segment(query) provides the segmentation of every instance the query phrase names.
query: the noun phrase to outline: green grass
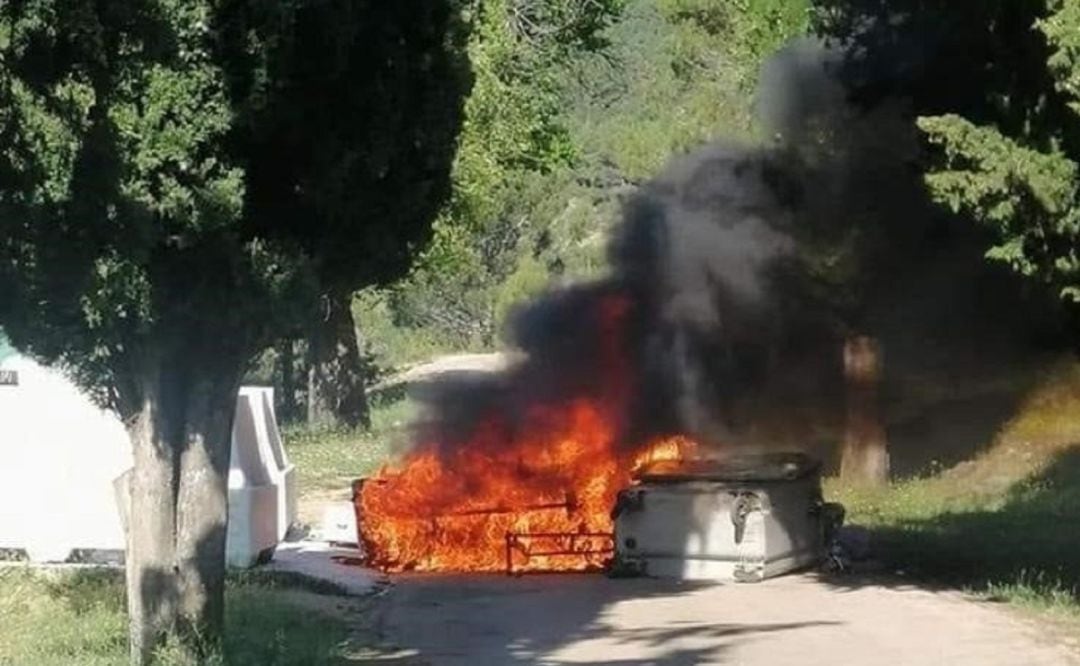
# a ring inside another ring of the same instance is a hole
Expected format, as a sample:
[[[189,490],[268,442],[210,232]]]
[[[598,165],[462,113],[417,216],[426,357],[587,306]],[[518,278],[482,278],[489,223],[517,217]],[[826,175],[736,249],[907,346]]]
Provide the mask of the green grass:
[[[994,601],[1006,601],[1016,606],[1037,612],[1051,617],[1080,622],[1080,605],[1077,601],[1077,588],[1069,587],[1055,579],[1048,580],[1038,573],[1030,575],[1023,571],[1013,583],[989,583],[981,593],[986,599]]]
[[[405,442],[405,431],[415,412],[415,404],[403,399],[372,406],[372,428],[369,432],[357,431],[315,430],[297,426],[286,427],[283,432],[283,439],[291,462],[296,466],[301,494],[306,495],[328,491],[347,492],[353,480],[375,472],[390,458],[395,447]]]
[[[876,555],[892,568],[912,577],[962,587],[992,599],[1057,616],[1080,620],[1080,366],[1073,364],[1056,371],[1031,393],[1012,419],[1004,424],[986,453],[934,476],[898,482],[882,488],[847,487],[832,479],[826,483],[826,494],[847,507],[847,523],[866,526],[873,531]]]
[[[128,663],[123,578],[118,571],[85,571],[44,574],[15,568],[0,571],[0,664],[16,666],[120,666]],[[222,653],[201,663],[237,666],[281,666],[347,663],[350,651],[349,630],[343,619],[319,608],[326,598],[262,578],[243,576],[231,579],[227,591],[227,635]],[[183,658],[175,647],[166,647],[159,656],[163,666],[194,666],[191,660]]]

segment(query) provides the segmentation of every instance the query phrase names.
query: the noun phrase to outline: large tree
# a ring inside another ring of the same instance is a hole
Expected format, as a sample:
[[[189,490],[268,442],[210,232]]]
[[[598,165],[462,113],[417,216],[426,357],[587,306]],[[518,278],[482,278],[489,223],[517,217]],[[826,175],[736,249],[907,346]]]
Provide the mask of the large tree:
[[[390,3],[296,1],[269,4],[239,0],[106,0],[94,3],[15,0],[0,5],[0,320],[15,346],[47,362],[62,365],[88,390],[119,414],[130,432],[134,454],[127,559],[132,662],[145,663],[169,634],[197,654],[213,647],[221,632],[230,434],[238,384],[250,357],[280,333],[319,308],[317,294],[361,286],[397,269],[428,233],[431,211],[445,191],[468,71],[454,3],[414,0]],[[330,280],[324,266],[343,264],[351,250],[360,266],[339,280]]]
[[[874,0],[816,0],[815,27],[845,50],[846,57],[840,72],[854,99],[868,108],[889,97],[908,100],[927,141],[935,148],[925,181],[937,201],[984,224],[996,236],[987,256],[1005,262],[1018,272],[1050,284],[1066,299],[1080,300],[1080,207],[1078,169],[1080,148],[1080,3],[1075,0],[995,0],[977,3],[929,3],[921,0],[881,3]]]
[[[1052,285],[1063,298],[1080,304],[1080,0],[1051,0],[1046,13],[1034,21],[1034,28],[1045,40],[1038,53],[1050,81],[1041,99],[1022,110],[1035,117],[1046,107],[1052,107],[1056,116],[1045,126],[1032,125],[1010,136],[991,125],[980,125],[957,114],[922,117],[918,124],[932,143],[942,148],[944,162],[927,175],[927,182],[936,199],[957,211],[965,211],[994,230],[999,240],[987,256],[1008,263],[1015,271]]]
[[[223,34],[229,51],[231,93],[244,104],[236,138],[248,160],[246,206],[256,234],[271,233],[289,238],[311,255],[321,290],[317,310],[306,328],[309,356],[308,421],[354,427],[369,422],[351,301],[357,286],[384,283],[402,275],[428,237],[431,221],[449,190],[446,165],[453,160],[461,92],[458,73],[431,56],[431,39],[439,37],[429,20],[409,21],[412,5],[334,0],[323,2],[232,2],[224,12]],[[252,50],[246,38],[253,32],[268,40],[266,48]]]
[[[1024,275],[1041,279],[1066,298],[1077,298],[1080,281],[1080,224],[1076,212],[1078,186],[1076,160],[1080,152],[1080,117],[1076,112],[1077,55],[1080,44],[1080,4],[1073,0],[992,0],[976,3],[929,2],[925,0],[813,0],[812,25],[840,55],[833,71],[859,121],[891,105],[905,110],[898,118],[920,134],[910,171],[922,180],[921,192],[912,192],[912,199],[929,196],[958,216],[922,212],[908,218],[907,227],[931,230],[923,252],[908,255],[908,262],[930,272],[936,256],[947,256],[953,244],[953,265],[943,275],[974,277],[962,266],[968,249],[975,246]],[[998,321],[1016,320],[1020,328],[1032,326],[1009,308],[1022,304],[1008,287],[994,294],[999,306]],[[1027,303],[1017,311],[1046,311],[1044,307]],[[987,332],[972,330],[972,346]],[[887,255],[898,256],[888,243]]]

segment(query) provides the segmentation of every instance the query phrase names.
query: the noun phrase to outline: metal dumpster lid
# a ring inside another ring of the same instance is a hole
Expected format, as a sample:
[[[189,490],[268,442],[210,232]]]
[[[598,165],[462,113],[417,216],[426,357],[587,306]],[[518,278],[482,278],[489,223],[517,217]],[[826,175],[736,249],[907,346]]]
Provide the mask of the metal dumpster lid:
[[[819,470],[821,462],[803,453],[786,453],[735,454],[719,459],[702,459],[678,461],[659,461],[647,465],[634,475],[637,480],[644,482],[670,483],[692,481],[789,481],[802,478]]]

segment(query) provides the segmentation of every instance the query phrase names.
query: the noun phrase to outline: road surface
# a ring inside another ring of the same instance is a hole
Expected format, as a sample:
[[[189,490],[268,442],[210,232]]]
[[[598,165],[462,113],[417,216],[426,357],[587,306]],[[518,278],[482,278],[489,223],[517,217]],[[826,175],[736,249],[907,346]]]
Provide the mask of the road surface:
[[[400,576],[374,607],[373,633],[381,646],[379,663],[487,666],[510,664],[550,665],[563,664],[645,665],[824,666],[1021,666],[1069,666],[1080,664],[1071,648],[1034,624],[994,604],[972,601],[955,592],[936,592],[902,584],[846,579],[828,582],[811,575],[790,576],[755,584],[704,585],[643,579],[615,580],[596,575],[520,577]]]

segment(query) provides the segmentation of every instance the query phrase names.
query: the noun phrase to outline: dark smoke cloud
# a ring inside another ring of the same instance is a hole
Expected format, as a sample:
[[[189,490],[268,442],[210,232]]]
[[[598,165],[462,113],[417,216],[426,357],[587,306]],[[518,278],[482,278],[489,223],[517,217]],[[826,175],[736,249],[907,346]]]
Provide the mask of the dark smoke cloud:
[[[705,443],[728,444],[737,438],[736,402],[767,374],[771,352],[784,334],[783,312],[777,299],[776,270],[795,250],[790,231],[799,194],[777,151],[729,146],[711,146],[674,161],[665,172],[638,190],[626,203],[623,220],[610,243],[611,275],[604,280],[554,291],[518,309],[510,323],[510,337],[527,359],[507,373],[493,378],[444,378],[425,390],[434,413],[424,436],[447,445],[473,438],[477,421],[495,416],[511,424],[526,418],[530,406],[585,397],[613,407],[623,443],[631,446],[657,434],[688,434]],[[610,308],[625,314],[606,321]]]
[[[775,268],[795,250],[790,230],[797,191],[774,153],[765,150],[714,146],[675,161],[666,172],[642,188],[627,206],[623,223],[612,242],[611,259],[617,279],[625,284],[638,307],[631,334],[634,366],[640,370],[633,418],[628,421],[631,439],[657,434],[686,433],[705,443],[728,444],[737,436],[736,407],[737,399],[763,378],[771,351],[783,334],[782,314],[776,299]]]
[[[779,50],[762,67],[755,99],[755,115],[766,130],[780,137],[789,144],[798,144],[809,140],[811,130],[823,122],[831,124],[851,116],[844,88],[832,73],[841,63],[840,55],[817,40],[801,37]]]
[[[805,118],[828,117],[843,97],[826,78],[821,47],[805,42],[780,55],[765,69],[759,106],[765,124],[786,137],[780,144],[761,147],[715,144],[679,158],[629,198],[609,246],[610,275],[605,280],[553,291],[519,308],[510,321],[510,341],[527,359],[498,377],[445,377],[425,387],[421,397],[430,407],[421,438],[448,446],[475,439],[476,426],[496,418],[505,423],[508,436],[526,421],[531,405],[564,402],[580,396],[615,407],[621,442],[632,447],[656,435],[687,434],[701,442],[718,446],[745,444],[773,386],[801,383],[820,394],[835,366],[829,352],[811,354],[818,364],[800,365],[790,354],[794,341],[819,340],[802,312],[814,310],[800,294],[797,227],[805,215],[808,187],[837,189],[833,183],[815,182],[792,147],[810,133]],[[602,323],[604,307],[618,299],[628,305],[614,331]],[[611,367],[613,354],[624,364],[622,370]]]
[[[522,428],[537,427],[535,404],[564,404],[581,396],[610,407],[624,446],[635,446],[656,435],[685,434],[714,447],[751,446],[763,439],[782,440],[776,429],[789,422],[795,432],[783,444],[809,446],[814,435],[799,410],[829,405],[831,419],[842,404],[839,354],[843,335],[862,332],[884,337],[887,350],[909,348],[918,322],[940,321],[949,309],[948,300],[969,294],[956,284],[980,286],[982,243],[930,205],[920,181],[918,140],[904,99],[888,99],[870,109],[849,106],[845,90],[833,76],[841,59],[820,43],[803,39],[781,50],[763,67],[756,105],[760,123],[771,136],[764,146],[711,145],[677,159],[629,198],[609,247],[610,275],[603,280],[556,290],[520,307],[510,320],[509,338],[525,359],[501,375],[443,377],[423,387],[420,397],[429,407],[419,438],[448,447],[475,440],[478,427],[497,421],[500,436],[484,438],[485,445],[497,446]],[[970,312],[959,335],[965,343],[991,329],[989,317]],[[904,353],[887,353],[891,373],[907,362]],[[911,348],[910,358],[923,358],[925,350]]]

